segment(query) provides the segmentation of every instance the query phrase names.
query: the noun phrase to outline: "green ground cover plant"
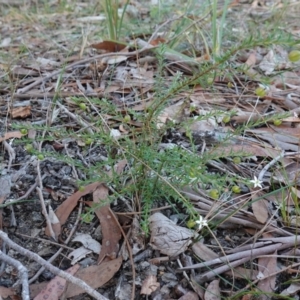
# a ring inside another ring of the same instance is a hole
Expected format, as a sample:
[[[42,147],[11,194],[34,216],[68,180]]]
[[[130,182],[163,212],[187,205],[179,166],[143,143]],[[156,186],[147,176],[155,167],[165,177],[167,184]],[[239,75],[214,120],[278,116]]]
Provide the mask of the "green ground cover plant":
[[[289,4],[284,2],[282,10],[268,10],[267,19],[259,22],[254,18],[243,28],[236,28],[234,18],[236,4],[226,1],[190,1],[182,3],[176,17],[171,17],[175,5],[158,1],[158,5],[150,8],[147,17],[128,18],[129,1],[105,0],[94,3],[94,11],[102,14],[106,17],[104,25],[98,25],[95,36],[101,35],[102,39],[126,44],[138,53],[135,57],[114,64],[104,63],[83,63],[79,74],[74,67],[70,73],[68,59],[77,51],[84,49],[85,42],[75,44],[78,33],[69,32],[72,46],[61,43],[60,47],[65,50],[65,61],[51,88],[46,84],[32,91],[32,95],[39,93],[55,93],[50,99],[38,97],[37,103],[43,103],[33,112],[37,115],[44,105],[47,109],[46,120],[12,119],[8,122],[14,99],[7,106],[7,117],[0,127],[21,132],[23,138],[14,140],[15,148],[22,149],[23,157],[36,157],[42,167],[50,163],[60,162],[65,166],[71,166],[77,177],[73,184],[75,191],[84,191],[86,186],[99,181],[109,188],[109,194],[105,202],[88,206],[80,213],[83,224],[94,224],[96,217],[96,211],[103,206],[118,204],[119,212],[137,214],[145,238],[151,238],[149,217],[158,209],[167,207],[168,213],[180,216],[180,224],[202,234],[193,240],[195,244],[202,236],[206,242],[214,238],[221,253],[225,255],[225,241],[217,235],[233,217],[241,218],[245,212],[264,227],[255,233],[249,232],[250,240],[262,237],[265,229],[278,228],[271,222],[276,216],[289,232],[297,235],[299,214],[297,173],[292,179],[284,168],[290,165],[297,166],[297,145],[284,148],[281,143],[267,145],[266,132],[284,127],[289,122],[296,122],[297,115],[296,106],[282,108],[279,104],[279,89],[286,90],[274,84],[280,74],[285,74],[287,69],[292,72],[298,69],[300,38],[285,26],[285,15],[289,10]],[[1,62],[6,69],[1,76],[9,88],[2,90],[17,95],[25,79],[31,79],[29,75],[16,79],[11,67],[19,60],[39,55],[34,48],[20,43],[17,58],[10,58],[10,54],[0,51]],[[263,289],[249,278],[241,280],[246,290],[239,293],[238,283],[216,273],[232,300],[244,296],[292,299]],[[119,73],[134,69],[140,70],[149,67],[154,76],[147,78],[152,85],[148,92],[136,93],[149,86],[125,86],[132,78],[122,77]],[[262,61],[267,52],[285,55],[285,59],[270,71],[256,68],[259,64],[248,61],[252,50]],[[151,61],[142,64],[143,53],[137,44],[137,35],[144,32],[143,40],[156,40],[158,35],[149,38],[156,28],[163,38],[163,43],[153,44],[147,48]],[[21,17],[34,22],[43,14],[48,15],[53,8],[49,3],[42,4],[37,2]],[[74,13],[76,9],[90,11],[91,7],[82,4],[79,9],[73,1],[60,1],[55,8],[57,13]],[[187,195],[190,190],[197,191],[199,195],[210,201],[211,207],[208,211],[198,207]],[[258,212],[267,201],[271,201],[276,208],[268,208],[271,214],[266,222]],[[274,150],[293,151],[291,155],[296,160],[287,162],[289,155],[266,155]],[[243,137],[252,147],[228,151],[229,148],[239,144]],[[20,14],[17,9],[8,7],[5,11],[6,17]],[[122,160],[127,162],[121,173],[114,169]],[[265,149],[265,156],[253,151],[254,147]],[[197,103],[195,95],[203,97],[209,93],[209,97]],[[42,26],[49,27],[50,18],[45,18]],[[45,56],[51,62],[51,49]],[[99,86],[105,77],[105,89]],[[97,88],[101,91],[101,95],[94,95]],[[144,105],[142,109],[137,109],[137,103]],[[225,101],[218,101],[220,95],[224,96]],[[120,51],[113,57],[123,56]],[[226,292],[218,297],[225,299]],[[6,65],[1,61],[12,60]],[[82,36],[82,42],[90,36]],[[201,125],[204,129],[194,129]],[[115,92],[102,92],[110,89]],[[265,136],[258,130],[264,130]]]

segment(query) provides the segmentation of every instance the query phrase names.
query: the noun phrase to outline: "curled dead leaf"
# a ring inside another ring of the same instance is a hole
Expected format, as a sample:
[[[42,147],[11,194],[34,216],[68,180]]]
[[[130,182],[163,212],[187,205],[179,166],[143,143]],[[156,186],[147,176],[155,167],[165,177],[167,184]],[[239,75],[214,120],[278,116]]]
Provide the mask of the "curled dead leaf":
[[[156,276],[152,275],[148,275],[144,281],[143,282],[141,289],[141,294],[146,295],[150,295],[160,287],[160,284],[157,280]]]
[[[118,52],[126,48],[126,44],[121,43],[113,41],[104,41],[99,43],[93,44],[89,47],[91,47],[98,50],[102,50],[104,52]]]
[[[86,186],[83,191],[78,191],[76,192],[67,199],[59,206],[55,212],[57,218],[58,218],[60,226],[64,224],[68,218],[70,214],[76,206],[80,198],[94,191],[100,183],[99,182],[95,182]],[[47,226],[46,228],[46,232],[49,232],[49,228]],[[60,232],[61,231],[59,231],[55,233],[59,236]]]
[[[262,224],[265,224],[268,218],[268,206],[267,208],[268,203],[266,200],[262,199],[261,200],[255,201],[252,203],[252,207],[254,215],[258,221]]]
[[[119,241],[121,237],[120,225],[117,224],[117,220],[113,213],[110,209],[110,206],[108,202],[108,189],[103,183],[93,192],[93,199],[94,203],[100,204],[100,207],[95,210],[95,212],[101,224],[103,238],[102,241],[102,246],[101,251],[98,258],[98,263],[100,263],[104,260],[114,259],[117,255],[119,248]]]
[[[150,242],[152,247],[158,250],[162,253],[171,256],[175,256],[185,251],[190,244],[191,243],[191,239],[194,235],[194,231],[191,230],[184,227],[179,226],[175,224],[169,219],[161,213],[155,213],[149,217],[150,224],[151,238]]]

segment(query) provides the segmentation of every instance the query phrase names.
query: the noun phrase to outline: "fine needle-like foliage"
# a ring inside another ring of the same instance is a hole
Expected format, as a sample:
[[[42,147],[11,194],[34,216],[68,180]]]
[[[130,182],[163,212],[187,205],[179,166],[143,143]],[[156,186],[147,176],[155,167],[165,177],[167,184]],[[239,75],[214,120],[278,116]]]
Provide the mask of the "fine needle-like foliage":
[[[169,222],[179,233],[182,228],[190,233],[181,252],[189,255],[192,264],[202,264],[193,270],[189,288],[199,293],[199,286],[206,291],[205,298],[213,295],[217,299],[287,298],[284,291],[291,283],[287,280],[281,285],[274,280],[279,273],[298,272],[297,257],[299,219],[299,135],[297,131],[299,120],[298,98],[300,47],[300,38],[292,23],[288,27],[282,18],[291,11],[288,2],[271,9],[263,20],[251,15],[254,5],[246,9],[236,1],[158,1],[137,1],[102,0],[91,3],[59,0],[55,11],[71,23],[59,28],[51,2],[43,5],[36,1],[24,14],[14,7],[0,8],[7,20],[0,20],[2,25],[13,19],[21,23],[12,25],[11,36],[1,42],[0,49],[2,119],[0,123],[2,148],[1,173],[10,187],[6,189],[14,201],[0,205],[7,217],[14,213],[5,210],[10,206],[23,205],[30,205],[34,198],[49,203],[43,210],[43,216],[61,207],[66,199],[78,196],[73,212],[79,212],[75,222],[60,224],[63,212],[46,221],[61,233],[62,224],[71,229],[74,223],[82,232],[95,233],[100,219],[102,232],[113,235],[105,222],[114,221],[119,232],[116,248],[101,257],[100,265],[121,256],[117,251],[122,248],[122,257],[130,257],[132,268],[121,278],[132,276],[128,282],[133,282],[131,298],[134,299],[135,270],[141,270],[131,262],[141,249],[154,248],[156,238],[150,218],[158,211],[178,223]],[[112,44],[125,41],[128,46],[119,53],[87,46],[108,40]],[[185,283],[180,264],[181,256],[176,254],[176,261],[171,259],[167,266]],[[94,190],[87,194],[86,187],[94,183],[102,191],[100,204]],[[168,237],[169,233],[162,224],[158,236]],[[42,30],[46,28],[57,33],[50,39]],[[30,31],[20,41],[19,28]],[[106,234],[103,249],[112,241]],[[169,255],[166,249],[157,247],[161,254]],[[33,217],[20,216],[20,223]],[[56,240],[55,232],[44,233]],[[82,15],[75,18],[72,14],[79,11]],[[181,239],[172,235],[174,244]],[[120,246],[124,239],[127,249]],[[105,218],[99,217],[105,208]],[[266,247],[276,247],[264,253]],[[35,218],[42,224],[44,219]],[[138,274],[143,281],[146,276]],[[111,295],[119,297],[114,290]]]

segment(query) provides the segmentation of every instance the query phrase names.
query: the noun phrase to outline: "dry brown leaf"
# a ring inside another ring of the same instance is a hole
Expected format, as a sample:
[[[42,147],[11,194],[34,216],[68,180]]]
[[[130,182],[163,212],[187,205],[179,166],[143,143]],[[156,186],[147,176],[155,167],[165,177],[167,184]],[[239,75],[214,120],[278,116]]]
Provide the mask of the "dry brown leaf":
[[[84,196],[93,192],[100,184],[99,182],[95,182],[90,184],[85,187],[83,191],[78,191],[72,195],[61,204],[56,211],[56,215],[59,219],[62,225],[65,223],[68,218],[69,215],[77,205],[79,199]]]
[[[120,224],[117,224],[116,218],[111,210],[109,206],[108,199],[108,189],[103,183],[93,192],[93,198],[94,204],[99,204],[100,207],[95,209],[95,212],[100,221],[103,239],[102,237],[102,244],[101,251],[98,258],[98,263],[100,263],[104,260],[105,261],[116,258],[119,248],[119,241],[121,238]]]
[[[250,156],[260,156],[265,157],[265,156],[273,158],[277,156],[282,152],[278,149],[268,148],[264,148],[257,145],[252,145],[247,143],[243,145],[235,144],[237,145],[223,146],[219,146],[212,150],[211,153],[221,155],[224,157],[232,156],[236,156],[237,153],[244,153],[249,155]]]
[[[44,282],[32,284],[29,287],[30,295],[33,299],[36,296],[47,286],[48,282],[44,281]]]
[[[64,291],[67,283],[66,279],[62,278],[58,276],[55,276],[47,285],[34,299],[35,300],[45,300],[43,299],[52,300],[56,300],[60,298]],[[72,275],[73,275],[77,272],[81,265],[77,264],[66,270],[66,272]]]
[[[298,199],[300,199],[300,190],[293,187],[291,187],[291,191],[292,195],[297,199],[295,200],[294,199],[294,203],[296,201],[298,202]],[[297,206],[298,204],[299,203],[296,203]]]
[[[80,233],[78,233],[73,239],[72,241],[81,243],[85,248],[90,250],[97,254],[99,254],[100,253],[101,245],[99,242],[92,238],[90,234]]]
[[[198,295],[194,292],[188,291],[190,292],[188,292],[184,295],[179,298],[178,300],[199,300],[199,299]]]
[[[298,147],[299,139],[299,138],[293,136],[275,132],[271,129],[265,128],[262,128],[258,129],[251,129],[246,131],[250,133],[251,133],[260,139],[266,140],[267,141],[272,145],[275,147],[280,148],[283,150],[287,150],[298,151],[299,145]]]
[[[13,138],[21,138],[23,136],[21,132],[19,131],[11,131],[13,132],[8,132],[4,134],[4,137],[0,137],[0,142],[1,142],[8,139]]]
[[[108,201],[108,188],[103,184],[98,184],[98,188],[94,191],[93,196],[93,203],[88,203],[88,205],[101,204],[99,208],[95,209],[95,213],[99,219],[101,225],[103,238],[101,251],[98,258],[98,263],[112,259],[116,258],[119,247],[119,241],[121,237],[120,225],[116,221],[117,219],[113,212],[110,209],[110,205]],[[127,160],[121,160],[114,166],[114,170],[112,170],[118,174],[121,174],[127,164]],[[108,174],[110,176],[114,175],[111,170]]]
[[[248,280],[255,280],[257,279],[258,271],[253,269],[248,269],[241,267],[237,267],[225,273],[228,276],[234,276],[234,278],[240,278]],[[253,234],[254,235],[257,231]]]
[[[191,238],[196,234],[191,230],[177,225],[161,213],[155,213],[149,217],[150,224],[151,238],[150,242],[152,247],[153,248],[160,251],[162,253],[171,256],[175,256],[185,251],[191,242]]]
[[[300,172],[299,168],[299,164],[296,160],[296,162],[293,162],[289,165],[284,168],[284,172],[280,169],[275,171],[275,175],[273,177],[275,180],[289,184],[291,182],[298,182],[299,180],[299,176]],[[281,198],[282,197],[284,196],[284,192],[283,194],[281,190],[280,193],[282,194]]]
[[[254,236],[257,232],[257,229],[251,228],[246,228],[248,227],[244,228],[245,232],[250,235]]]
[[[69,253],[68,258],[71,259],[71,265],[73,265],[82,260],[89,254],[92,253],[92,250],[90,250],[82,246],[78,248]],[[97,254],[99,254],[98,252]]]
[[[90,286],[95,289],[100,287],[110,280],[119,269],[121,265],[123,260],[121,256],[116,259],[101,263],[101,265],[96,265],[85,268],[78,271],[75,275],[78,279],[79,278],[84,281]],[[64,293],[65,298],[73,297],[80,294],[85,292],[81,288],[71,283],[69,283],[66,290],[65,295]]]
[[[105,64],[111,65],[118,64],[122,62],[127,60],[128,58],[128,56],[122,55],[114,55],[112,56],[111,56],[107,58],[103,58],[102,61]]]
[[[55,235],[56,240],[57,239],[61,231],[61,225],[58,219],[51,206],[49,208],[49,214],[48,212],[50,223],[51,221],[51,226],[53,231]],[[51,236],[51,233],[48,226],[45,229],[45,233],[47,236]]]
[[[190,123],[189,130],[191,130],[191,131],[196,133],[199,132],[211,132],[215,130],[217,126],[214,119],[210,118],[209,119],[205,120],[194,121]]]
[[[86,186],[83,191],[78,191],[72,195],[61,204],[57,209],[55,213],[60,222],[60,226],[64,224],[68,218],[70,214],[76,206],[80,198],[94,191],[100,183],[99,182],[95,182]],[[49,233],[49,230],[48,225],[45,230]]]
[[[188,97],[190,99],[192,106],[200,109],[203,107],[203,103],[219,104],[223,104],[227,102],[226,101],[225,98],[221,97],[220,95],[216,95],[212,98],[210,94],[209,93],[205,93],[201,90],[203,89],[197,90],[197,87],[196,90],[192,95],[187,93],[183,93],[183,96]]]
[[[182,119],[184,111],[184,107],[185,105],[184,101],[180,101],[175,104],[167,107],[161,111],[157,119],[158,119],[158,122],[157,127],[160,128],[168,121],[178,122]]]
[[[260,63],[259,64],[259,68],[263,71],[265,75],[269,75],[272,74],[278,63],[278,58],[276,55],[275,51],[272,48],[264,57]]]
[[[101,50],[105,52],[118,52],[126,48],[126,44],[118,43],[120,42],[108,41],[104,41],[99,43],[93,44],[89,47],[95,48],[93,49]]]
[[[208,286],[205,292],[204,297],[205,300],[217,300],[221,299],[221,296],[219,284],[219,280],[213,280]]]
[[[218,258],[218,255],[209,248],[203,243],[200,240],[192,245],[192,249],[195,254],[204,261],[208,261],[213,259]]]
[[[286,72],[281,73],[275,77],[275,81],[273,84],[278,88],[283,88],[285,89],[287,84],[298,86],[300,85],[300,75],[295,72],[286,71]]]
[[[21,300],[21,296],[19,295],[12,295],[12,297],[11,295],[9,299],[12,300]]]
[[[146,295],[150,295],[160,287],[160,283],[158,282],[157,281],[157,277],[153,275],[148,275],[145,279],[142,284],[141,290],[141,294]]]
[[[7,297],[15,295],[17,293],[11,288],[9,288],[0,286],[0,297],[4,298],[8,298]]]
[[[255,66],[256,62],[256,53],[252,52],[253,53],[250,53],[248,58],[245,63],[245,65],[249,66],[247,67],[251,67]]]
[[[270,276],[268,275],[276,273],[277,269],[277,251],[268,257],[262,257],[258,259],[258,264],[259,276],[265,277],[265,279],[260,280],[257,286],[258,290],[267,293],[273,293],[275,289],[276,279],[276,275]],[[265,300],[269,299],[269,295],[262,295],[261,294],[260,299]]]
[[[106,86],[104,93],[106,94],[107,92],[107,94],[115,92],[119,90],[121,88],[117,85],[113,85],[113,82],[112,84],[107,87]]]
[[[135,216],[134,217],[132,220],[131,226],[129,231],[128,234],[128,241],[129,239],[131,246],[132,244],[132,254],[135,255],[142,250],[146,249],[145,248],[145,239],[144,235],[142,231],[140,222],[139,217]],[[121,224],[120,216],[119,219],[119,220]],[[124,256],[126,255],[123,255],[124,259],[125,258]]]
[[[203,287],[197,283],[197,281],[193,275],[191,275],[190,280],[193,286],[194,290],[200,297],[200,299],[204,299],[205,287]]]
[[[255,200],[253,201],[252,206],[253,213],[255,217],[261,224],[265,224],[268,219],[268,210],[267,205],[268,207],[268,201],[267,201],[263,199],[257,201]]]
[[[14,118],[25,118],[31,115],[31,106],[23,106],[18,107],[15,107],[11,109],[10,114],[11,112],[11,117]]]
[[[23,75],[28,76],[39,76],[40,74],[37,70],[29,69],[31,68],[26,68],[19,66],[15,66],[12,70],[12,74],[15,76]]]
[[[285,296],[291,296],[300,291],[300,283],[294,282],[296,283],[293,283],[286,289],[281,292],[280,295]]]
[[[114,173],[115,171],[118,175],[122,173],[127,164],[128,163],[126,159],[119,161],[114,167]]]
[[[300,132],[299,128],[292,127],[288,126],[286,126],[282,124],[283,125],[277,126],[275,126],[269,125],[271,129],[282,134],[297,137],[295,138],[300,138]],[[300,120],[298,117],[298,122],[300,122]]]
[[[35,139],[37,134],[37,130],[33,129],[29,129],[28,132],[27,137],[30,139]],[[65,146],[61,145],[61,149],[62,148]]]
[[[154,38],[151,42],[150,40],[150,43],[152,46],[157,46],[157,45],[166,43],[166,40],[163,38],[157,38],[155,40]]]
[[[151,100],[147,102],[143,101],[143,102],[138,104],[131,108],[135,111],[147,111],[148,108],[152,105],[153,101],[153,99],[151,99]]]
[[[261,114],[255,113],[254,113],[251,111],[244,111],[240,110],[231,118],[231,122],[235,124],[242,124],[247,123],[251,121],[252,122],[256,122],[260,120],[262,120],[262,118]]]
[[[300,123],[300,118],[295,116],[292,116],[284,118],[281,120],[284,122],[299,123]],[[298,135],[299,137],[299,128],[295,128],[296,130],[298,129],[297,137]],[[281,126],[280,124],[279,129]]]

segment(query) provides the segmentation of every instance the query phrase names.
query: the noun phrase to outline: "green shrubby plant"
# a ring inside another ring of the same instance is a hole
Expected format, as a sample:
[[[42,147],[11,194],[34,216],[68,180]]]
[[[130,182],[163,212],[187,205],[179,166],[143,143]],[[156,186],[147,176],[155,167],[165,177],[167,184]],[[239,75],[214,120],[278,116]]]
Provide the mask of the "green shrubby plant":
[[[217,76],[226,75],[232,60],[239,51],[246,49],[252,49],[258,46],[270,47],[277,43],[291,48],[300,42],[287,34],[278,31],[263,37],[260,33],[245,38],[240,42],[229,47],[223,48],[224,30],[228,2],[226,0],[219,20],[218,1],[214,0],[207,6],[212,30],[210,34],[201,32],[202,40],[204,47],[212,59],[200,63],[194,69],[194,74],[189,77],[185,77],[180,73],[175,74],[171,83],[166,85],[165,80],[166,58],[165,54],[170,45],[174,47],[182,40],[183,32],[187,27],[199,29],[195,24],[191,24],[189,18],[178,19],[183,29],[178,25],[173,40],[169,45],[161,44],[155,51],[157,59],[157,69],[154,87],[154,100],[144,113],[140,113],[128,110],[125,116],[117,112],[114,105],[108,100],[96,98],[72,98],[79,112],[85,112],[92,104],[96,107],[101,107],[100,114],[107,114],[112,115],[125,124],[130,123],[132,117],[142,125],[139,132],[132,130],[131,137],[122,136],[118,140],[110,135],[109,127],[102,118],[91,118],[94,127],[98,128],[99,132],[94,134],[70,132],[62,129],[57,133],[55,127],[32,127],[38,130],[42,130],[50,133],[44,137],[36,140],[51,141],[68,136],[83,141],[83,149],[93,146],[104,145],[107,150],[108,160],[95,162],[87,168],[80,160],[57,153],[51,153],[51,157],[64,161],[81,169],[86,174],[87,182],[98,180],[113,185],[118,194],[114,199],[121,195],[139,202],[142,209],[143,223],[146,231],[148,217],[152,208],[166,202],[174,206],[174,210],[179,205],[192,220],[197,220],[198,216],[192,204],[180,192],[182,188],[188,185],[200,186],[213,199],[218,200],[229,181],[234,193],[240,193],[238,182],[252,184],[241,178],[228,179],[228,175],[218,172],[212,173],[207,166],[210,160],[216,160],[224,158],[224,154],[199,153],[194,143],[192,134],[189,129],[191,120],[184,121],[179,125],[168,123],[162,126],[157,126],[159,116],[162,111],[177,94],[185,90],[193,90],[196,85],[208,87],[212,85]],[[125,4],[120,16],[118,12],[119,1],[103,0],[101,3],[105,10],[109,30],[108,35],[111,40],[120,40],[125,13],[129,0]],[[177,129],[185,128],[186,136],[190,143],[190,149],[184,149],[178,146],[162,151],[159,146],[166,132],[170,129]],[[112,178],[107,175],[105,171],[107,166],[111,168],[122,158],[126,158],[128,162],[128,171],[120,175],[114,174]],[[211,114],[198,117],[198,121],[220,116],[224,123],[230,123],[231,114],[224,117],[224,112],[212,110]],[[257,121],[247,123],[248,127],[261,125],[273,120],[279,120],[284,116],[274,115]],[[30,147],[31,141],[24,136],[22,140],[27,144],[26,151],[38,155],[38,151]],[[232,158],[237,165],[244,153],[235,153]],[[235,130],[228,138],[245,130],[246,125]],[[262,92],[256,91],[257,96],[263,97]],[[112,155],[114,149],[118,149],[116,155]],[[78,187],[83,186],[85,182],[79,182]],[[259,186],[259,182],[254,180],[254,185]],[[43,153],[43,156],[48,157],[50,153]],[[30,126],[21,130],[28,130]],[[226,143],[225,139],[219,143]],[[293,53],[292,58],[297,57]]]

